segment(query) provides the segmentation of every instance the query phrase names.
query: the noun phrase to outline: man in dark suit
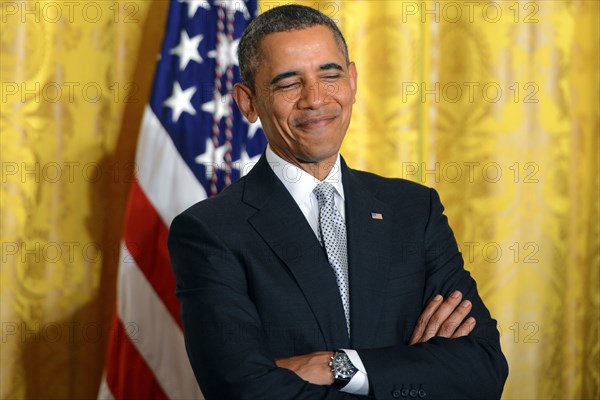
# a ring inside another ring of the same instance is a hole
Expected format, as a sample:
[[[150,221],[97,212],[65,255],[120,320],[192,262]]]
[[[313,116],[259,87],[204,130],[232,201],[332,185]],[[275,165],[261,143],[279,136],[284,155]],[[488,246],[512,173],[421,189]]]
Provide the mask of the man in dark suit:
[[[174,269],[188,355],[201,388],[207,399],[332,399],[372,397],[379,399],[414,398],[499,398],[509,369],[500,348],[497,326],[479,296],[473,279],[463,267],[463,262],[436,191],[401,179],[389,179],[350,169],[338,153],[349,124],[356,91],[357,71],[349,60],[346,44],[336,25],[323,14],[302,6],[284,6],[267,11],[250,24],[239,43],[239,58],[243,84],[236,85],[234,95],[237,105],[250,122],[260,119],[270,146],[249,174],[215,197],[197,204],[178,216],[170,227],[169,248]]]

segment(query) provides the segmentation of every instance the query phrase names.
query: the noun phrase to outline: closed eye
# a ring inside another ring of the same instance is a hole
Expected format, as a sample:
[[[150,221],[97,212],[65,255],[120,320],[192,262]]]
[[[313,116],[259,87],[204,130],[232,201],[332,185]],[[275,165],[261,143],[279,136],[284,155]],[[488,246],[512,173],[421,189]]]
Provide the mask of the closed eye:
[[[283,90],[293,88],[300,84],[298,83],[300,82],[295,82],[291,83],[283,85],[279,85],[275,88],[278,90]]]

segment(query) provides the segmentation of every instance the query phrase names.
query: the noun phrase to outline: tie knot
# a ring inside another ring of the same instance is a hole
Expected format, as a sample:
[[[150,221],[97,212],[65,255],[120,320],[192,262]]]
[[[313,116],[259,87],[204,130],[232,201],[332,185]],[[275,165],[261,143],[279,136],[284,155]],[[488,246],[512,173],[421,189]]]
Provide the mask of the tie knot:
[[[335,190],[334,186],[327,182],[321,182],[314,188],[313,192],[316,196],[319,204],[322,204],[333,200],[334,196]]]

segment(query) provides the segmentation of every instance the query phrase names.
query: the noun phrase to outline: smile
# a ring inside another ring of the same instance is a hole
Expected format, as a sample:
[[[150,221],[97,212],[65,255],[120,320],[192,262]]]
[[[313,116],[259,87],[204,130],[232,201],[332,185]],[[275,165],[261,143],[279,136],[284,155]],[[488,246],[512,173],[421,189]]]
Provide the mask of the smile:
[[[321,128],[327,125],[337,117],[335,116],[319,116],[321,117],[311,118],[305,121],[296,124],[297,127],[303,129],[316,129]]]

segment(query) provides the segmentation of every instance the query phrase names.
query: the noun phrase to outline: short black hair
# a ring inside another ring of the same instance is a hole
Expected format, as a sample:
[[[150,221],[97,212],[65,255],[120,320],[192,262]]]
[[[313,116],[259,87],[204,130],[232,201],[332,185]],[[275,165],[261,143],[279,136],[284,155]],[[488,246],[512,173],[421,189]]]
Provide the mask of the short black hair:
[[[254,77],[261,60],[261,52],[260,45],[263,38],[269,34],[303,29],[320,25],[328,27],[333,33],[339,47],[346,59],[346,64],[350,63],[346,41],[334,21],[319,11],[302,5],[291,4],[273,8],[255,18],[246,28],[240,40],[238,48],[238,56],[240,72],[242,80],[251,90],[255,91]]]

